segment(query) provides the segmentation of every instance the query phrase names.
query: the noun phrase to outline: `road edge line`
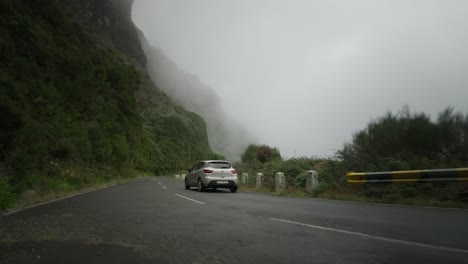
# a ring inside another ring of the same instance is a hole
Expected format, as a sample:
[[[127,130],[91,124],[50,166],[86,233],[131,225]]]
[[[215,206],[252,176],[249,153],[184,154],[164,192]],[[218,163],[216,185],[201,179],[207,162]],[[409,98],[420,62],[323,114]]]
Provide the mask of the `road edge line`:
[[[451,210],[468,211],[468,208],[448,207],[442,207],[432,206],[420,205],[400,204],[384,203],[376,202],[356,201],[352,200],[334,199],[328,198],[310,197],[306,197],[277,195],[270,193],[253,191],[249,190],[244,190],[240,189],[240,192],[248,193],[253,194],[258,194],[268,196],[288,198],[294,199],[307,200],[307,199],[321,201],[341,202],[348,203],[354,203],[358,204],[383,206],[398,207],[416,208],[433,209]]]
[[[270,220],[280,222],[292,224],[321,230],[328,231],[345,234],[358,236],[371,239],[387,242],[416,246],[424,248],[434,249],[436,250],[453,252],[463,254],[468,254],[468,250],[465,249],[440,246],[423,243],[403,240],[368,234],[346,230],[308,224],[289,220],[285,219],[275,218],[269,218]]]
[[[0,218],[18,213],[25,210],[45,205],[63,200],[90,193],[118,186],[120,185],[138,181],[151,176],[145,176],[143,177],[139,177],[126,182],[123,182],[91,190],[87,190],[73,194],[67,195],[53,199],[41,202],[28,205],[20,208],[8,210],[7,211],[2,213],[0,211]]]

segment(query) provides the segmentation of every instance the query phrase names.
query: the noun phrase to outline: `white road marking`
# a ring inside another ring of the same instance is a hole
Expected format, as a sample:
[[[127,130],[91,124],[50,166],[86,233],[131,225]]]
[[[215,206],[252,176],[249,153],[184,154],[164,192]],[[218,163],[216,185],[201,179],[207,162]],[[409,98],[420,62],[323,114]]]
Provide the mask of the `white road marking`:
[[[156,181],[163,189],[167,189],[167,187],[163,185],[162,184],[162,183],[157,180]]]
[[[270,220],[302,226],[311,228],[345,234],[358,236],[371,239],[388,242],[403,244],[438,250],[453,252],[457,253],[468,254],[468,250],[464,249],[455,248],[440,246],[433,245],[422,243],[409,241],[390,238],[379,236],[371,235],[363,233],[327,227],[315,225],[307,224],[299,222],[283,219],[273,218],[269,218]]]
[[[194,199],[192,199],[190,198],[176,193],[176,195],[182,198],[195,202],[201,204],[205,204],[204,202],[198,201]]]

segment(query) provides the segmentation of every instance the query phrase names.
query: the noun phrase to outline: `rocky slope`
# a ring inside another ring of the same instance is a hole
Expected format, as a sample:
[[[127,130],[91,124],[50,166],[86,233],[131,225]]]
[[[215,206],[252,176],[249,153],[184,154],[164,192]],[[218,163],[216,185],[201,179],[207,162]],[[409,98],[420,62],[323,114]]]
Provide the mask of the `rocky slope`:
[[[131,176],[135,170],[151,171],[158,174],[187,168],[195,159],[210,158],[211,152],[203,119],[173,103],[171,99],[157,88],[147,75],[146,58],[139,41],[137,30],[131,21],[130,14],[132,1],[116,0],[58,0],[42,1],[9,0],[0,2],[0,97],[0,207],[5,207],[23,190],[34,190],[39,193],[58,192],[76,189],[104,179]]]

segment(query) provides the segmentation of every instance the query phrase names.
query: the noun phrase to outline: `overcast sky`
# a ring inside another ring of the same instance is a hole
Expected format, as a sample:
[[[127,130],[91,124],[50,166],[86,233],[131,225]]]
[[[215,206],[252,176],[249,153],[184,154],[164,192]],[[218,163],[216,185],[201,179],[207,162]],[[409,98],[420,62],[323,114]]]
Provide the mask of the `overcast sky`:
[[[329,155],[351,139],[353,133],[365,127],[369,120],[382,115],[388,110],[396,112],[406,104],[414,111],[423,111],[434,116],[448,105],[464,113],[468,113],[468,1],[460,0],[399,0],[382,1],[374,0],[323,0],[135,0],[133,8],[133,21],[145,34],[151,44],[159,48],[183,70],[197,76],[219,94],[227,112],[253,133],[255,143],[264,143],[279,148],[283,156],[290,157],[294,156]]]

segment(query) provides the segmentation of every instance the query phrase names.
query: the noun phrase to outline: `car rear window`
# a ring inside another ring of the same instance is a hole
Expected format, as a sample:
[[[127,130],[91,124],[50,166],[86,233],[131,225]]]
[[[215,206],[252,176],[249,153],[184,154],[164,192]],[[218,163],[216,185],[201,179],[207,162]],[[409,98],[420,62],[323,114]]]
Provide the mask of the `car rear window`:
[[[225,169],[231,168],[231,164],[227,162],[212,162],[208,163],[208,167],[209,166],[213,168],[217,168],[222,169],[227,168]]]

